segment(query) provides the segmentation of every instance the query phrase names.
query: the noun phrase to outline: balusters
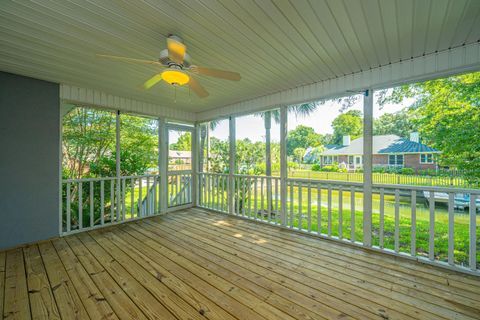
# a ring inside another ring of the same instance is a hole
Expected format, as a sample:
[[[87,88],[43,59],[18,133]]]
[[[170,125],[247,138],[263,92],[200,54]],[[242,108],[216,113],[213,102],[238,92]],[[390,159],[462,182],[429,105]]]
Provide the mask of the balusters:
[[[245,206],[246,200],[246,182],[247,178],[246,177],[242,177],[244,178],[241,178],[242,182],[242,198],[241,196],[242,202],[242,216],[245,217],[245,210],[246,204]]]
[[[290,228],[293,228],[294,216],[294,183],[292,179],[290,182]]]
[[[353,185],[350,190],[350,197],[351,195],[350,202],[350,212],[351,218],[350,216],[351,231],[350,240],[351,242],[355,242],[355,188]]]
[[[312,227],[311,222],[311,186],[310,182],[307,186],[308,189],[307,194],[308,201],[307,206],[307,228],[308,232],[311,232]]]
[[[66,231],[69,232],[71,231],[71,184],[67,182],[66,189]]]
[[[434,259],[434,250],[435,246],[434,239],[435,214],[435,193],[432,191],[430,191],[429,198],[429,210],[430,208],[429,215],[429,250],[428,257],[432,262]]]
[[[100,207],[101,205],[100,212],[100,221],[101,225],[104,225],[105,221],[104,214],[105,214],[104,203],[104,180],[101,180],[100,183]]]
[[[82,182],[79,182],[78,193],[78,220],[79,218],[78,225],[78,229],[82,229],[83,227],[83,192],[82,187],[83,189]]]
[[[258,185],[257,184],[257,177],[255,177],[254,180],[254,219],[257,220],[258,211],[257,196],[258,191],[257,190]]]
[[[327,202],[328,210],[328,222],[327,220],[328,236],[331,237],[332,235],[332,187],[330,184],[328,187],[328,198]]]
[[[469,265],[471,270],[475,271],[477,262],[476,259],[476,242],[477,244],[476,235],[476,200],[477,196],[473,194],[470,194],[469,211]]]
[[[132,177],[130,181],[131,192],[130,197],[131,195],[131,200],[130,198],[131,203],[130,208],[131,218],[134,218],[134,197],[135,189],[134,178]]]
[[[112,178],[110,181],[110,218],[110,223],[113,223],[114,221],[115,208],[114,207],[114,196],[115,198],[114,191],[115,193],[114,186],[114,181]]]
[[[394,249],[396,253],[399,253],[399,249],[400,244],[399,237],[399,224],[400,216],[399,218],[400,202],[400,191],[399,189],[395,189],[395,214],[394,212],[395,218],[394,216],[395,221],[394,240]]]
[[[260,177],[261,189],[261,210],[260,208],[261,216],[261,220],[263,220],[264,216],[264,181],[263,177]]]
[[[454,200],[455,193],[449,192],[448,195],[448,264],[453,266],[454,264]]]
[[[415,257],[416,255],[416,191],[412,189],[411,194],[411,253],[410,251],[411,256]]]
[[[275,216],[275,223],[278,224],[280,223],[279,204],[279,179],[275,178]]]
[[[321,235],[321,191],[320,184],[317,184],[317,234]]]
[[[90,227],[93,227],[94,225],[94,190],[93,181],[90,181],[89,186],[89,193],[90,207],[89,209]]]
[[[125,220],[126,212],[126,203],[125,199],[126,195],[126,180],[124,179],[120,180],[122,181],[122,220]]]
[[[248,217],[251,218],[251,187],[252,186],[251,177],[249,177],[248,180]]]
[[[267,212],[268,222],[271,222],[272,203],[272,182],[271,177],[267,177],[266,179],[265,177],[266,183],[266,189],[267,197],[266,195],[267,207]]]
[[[142,209],[143,211],[142,194],[142,177],[139,177],[139,192],[138,203],[139,217],[145,216],[144,215]]]
[[[383,188],[381,188],[380,191],[380,215],[379,220],[380,218],[379,225],[379,247],[383,249],[384,247],[384,194],[385,192]]]
[[[339,203],[338,206],[338,224],[339,222],[338,231],[338,235],[339,239],[342,239],[343,237],[343,193],[342,186],[339,186],[338,195],[338,199]]]
[[[298,184],[298,222],[298,229],[301,230],[302,230],[303,225],[302,209],[302,185],[300,181]]]

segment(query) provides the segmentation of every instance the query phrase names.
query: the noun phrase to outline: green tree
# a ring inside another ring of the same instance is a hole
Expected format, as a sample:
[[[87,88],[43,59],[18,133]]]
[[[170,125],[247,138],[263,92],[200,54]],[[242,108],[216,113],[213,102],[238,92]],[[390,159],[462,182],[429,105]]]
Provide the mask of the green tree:
[[[299,147],[294,149],[293,154],[295,160],[300,163],[303,161],[303,157],[305,153],[306,150],[303,148]]]
[[[363,119],[362,112],[358,110],[350,110],[341,114],[334,119],[332,123],[332,127],[334,130],[332,143],[337,144],[341,144],[342,142],[343,136],[348,135],[350,136],[352,140],[362,136],[363,130]]]
[[[287,155],[294,156],[294,149],[301,148],[305,149],[309,147],[316,147],[321,145],[322,136],[314,131],[314,129],[310,127],[302,125],[298,125],[295,129],[288,132],[287,139]]]
[[[170,149],[172,150],[183,151],[191,151],[192,149],[191,150],[192,137],[190,132],[184,132],[184,133],[180,135],[176,143],[170,145]]]
[[[418,131],[418,125],[415,120],[415,116],[411,109],[406,108],[395,113],[387,113],[374,120],[373,129],[373,135],[385,135],[392,134],[397,135],[404,138],[408,138],[411,132]]]
[[[422,137],[422,141],[442,151],[439,162],[444,165],[451,166],[470,172],[469,177],[480,178],[480,72],[467,74],[455,76],[398,87],[390,91],[382,91],[378,102],[382,105],[390,102],[399,103],[406,98],[415,98],[415,102],[410,107],[417,116],[415,122]]]

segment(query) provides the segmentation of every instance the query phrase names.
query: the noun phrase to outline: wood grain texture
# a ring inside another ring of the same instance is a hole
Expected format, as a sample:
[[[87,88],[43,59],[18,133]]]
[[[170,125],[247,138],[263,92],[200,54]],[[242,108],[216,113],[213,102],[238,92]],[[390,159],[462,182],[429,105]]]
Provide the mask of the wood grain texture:
[[[193,208],[129,223],[43,242],[0,253],[0,311],[5,319],[200,319],[223,320],[247,319],[478,319],[480,312],[480,278],[441,269],[296,233],[275,227],[197,208]]]

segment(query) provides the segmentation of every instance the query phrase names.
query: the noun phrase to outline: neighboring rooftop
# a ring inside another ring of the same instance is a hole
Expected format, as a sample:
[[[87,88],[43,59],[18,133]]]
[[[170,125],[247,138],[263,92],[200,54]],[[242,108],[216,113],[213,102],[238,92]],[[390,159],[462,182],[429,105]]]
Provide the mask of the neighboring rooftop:
[[[440,151],[421,143],[402,138],[396,135],[379,135],[373,137],[373,154],[411,153],[439,153]],[[349,145],[335,147],[324,151],[321,155],[340,155],[363,154],[363,136],[354,140],[353,139]]]

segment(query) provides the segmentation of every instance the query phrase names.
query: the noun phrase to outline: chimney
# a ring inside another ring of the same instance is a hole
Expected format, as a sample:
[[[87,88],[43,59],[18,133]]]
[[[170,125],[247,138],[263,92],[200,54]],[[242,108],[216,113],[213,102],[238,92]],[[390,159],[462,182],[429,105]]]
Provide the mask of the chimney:
[[[410,141],[414,142],[419,143],[419,132],[411,132],[410,135]]]
[[[347,136],[343,136],[343,146],[349,146],[350,144],[350,135],[345,135]]]

